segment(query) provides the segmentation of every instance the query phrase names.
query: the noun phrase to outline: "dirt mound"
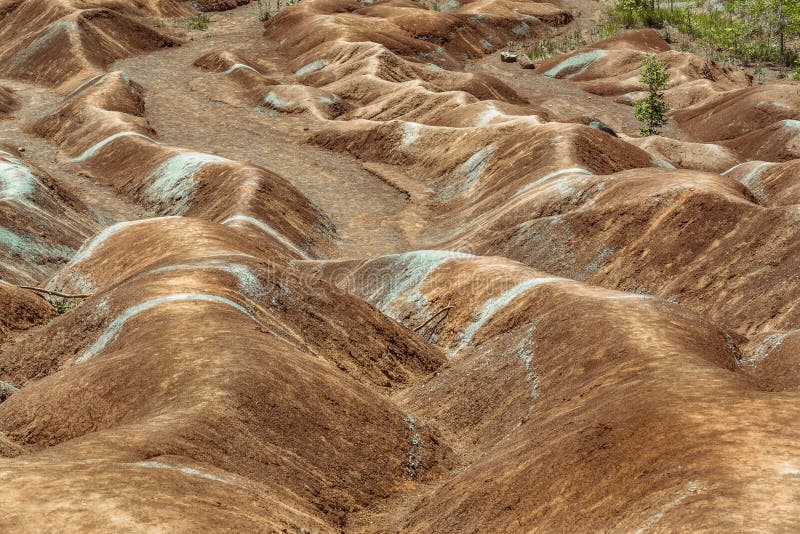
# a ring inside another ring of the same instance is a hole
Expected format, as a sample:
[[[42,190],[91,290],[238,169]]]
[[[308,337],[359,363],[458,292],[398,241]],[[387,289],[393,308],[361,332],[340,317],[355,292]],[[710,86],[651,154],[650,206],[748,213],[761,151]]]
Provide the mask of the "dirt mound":
[[[0,471],[12,482],[0,494],[0,530],[128,531],[425,532],[797,530],[800,474],[799,429],[800,229],[795,86],[787,81],[758,87],[741,71],[673,50],[653,30],[630,32],[524,71],[495,52],[545,37],[573,18],[562,6],[514,1],[307,0],[285,6],[264,25],[256,2],[215,14],[207,31],[189,28],[183,46],[152,53],[161,33],[184,24],[197,8],[234,8],[232,1],[0,0],[0,62],[11,76],[19,108],[2,121],[7,146],[0,151],[0,250],[0,327]],[[629,105],[639,96],[641,58],[652,52],[668,65],[672,80],[667,96],[676,113],[663,136],[642,137]],[[39,285],[35,291],[83,295],[63,301],[10,285]]]
[[[790,304],[798,296],[783,283],[797,269],[794,240],[798,230],[794,205],[778,210],[764,208],[744,185],[731,177],[693,171],[635,170],[608,176],[592,175],[581,169],[570,169],[540,178],[515,198],[475,217],[444,244],[484,255],[502,255],[554,274],[637,293],[656,295],[676,302],[744,335],[792,328],[800,318]],[[753,270],[754,262],[764,267]]]
[[[431,372],[442,364],[442,354],[359,299],[272,262],[241,251],[257,252],[244,238],[217,225],[193,219],[166,218],[123,227],[88,244],[81,254],[85,270],[117,274],[77,308],[47,325],[42,336],[18,342],[13,352],[0,354],[0,368],[22,388],[0,406],[0,423],[8,440],[36,449],[49,448],[42,462],[90,457],[120,473],[109,485],[129,487],[131,470],[146,480],[163,469],[224,484],[249,489],[258,499],[283,503],[273,512],[264,512],[277,523],[289,521],[283,507],[298,509],[300,525],[341,526],[345,514],[398,490],[412,468],[414,478],[430,479],[450,464],[449,451],[431,426],[414,423],[385,394],[418,374]],[[4,506],[18,522],[29,513],[30,500],[18,500],[5,493]],[[87,520],[84,510],[63,511],[66,522]],[[58,496],[39,486],[40,499],[70,499],[61,489]],[[32,488],[21,481],[14,496],[26,495]],[[163,507],[153,504],[154,521],[162,522]],[[204,364],[198,368],[197,354],[204,354]]]
[[[537,65],[537,70],[543,71],[543,75],[552,78],[564,78],[575,81],[592,80],[617,76],[630,70],[632,66],[640,62],[645,53],[664,53],[670,50],[669,46],[654,30],[641,30],[633,32],[628,32],[575,51],[548,59]]]
[[[798,358],[800,354],[800,330],[792,330],[787,332],[777,332],[766,335],[756,341],[750,349],[750,355],[746,363],[747,367],[751,369],[757,378],[761,387],[770,391],[800,391],[800,362]]]
[[[432,11],[420,4],[403,0],[391,0],[364,5],[354,0],[327,0],[315,2],[300,3],[283,10],[266,24],[268,37],[280,43],[280,50],[292,57],[297,57],[323,45],[341,41],[349,43],[375,43],[401,56],[413,57],[442,66],[456,66],[466,59],[482,56],[506,45],[508,41],[532,34],[539,24],[560,25],[569,22],[573,18],[568,12],[551,4],[508,0],[493,0],[489,2],[468,2],[449,12]]]
[[[723,145],[738,153],[742,158],[780,162],[796,159],[800,159],[800,120],[794,119],[785,119],[764,128],[751,132],[731,141],[723,141]]]
[[[231,53],[216,53],[200,57],[194,64],[223,74],[233,79],[245,96],[239,98],[253,105],[260,105],[274,113],[309,113],[322,120],[338,119],[347,120],[364,119],[382,121],[397,119],[428,123],[454,122],[445,115],[449,112],[457,114],[464,106],[488,100],[498,100],[504,103],[518,105],[527,103],[510,88],[495,78],[486,75],[444,70],[432,64],[425,65],[399,57],[381,45],[337,42],[331,46],[325,46],[320,59],[317,48],[296,61],[294,70],[285,71],[283,67],[241,58]]]
[[[115,60],[135,54],[177,45],[179,41],[153,28],[142,16],[187,13],[188,4],[172,1],[155,1],[139,3],[139,9],[129,4],[115,1],[94,2],[90,7],[81,2],[54,0],[30,2],[6,0],[0,9],[4,15],[0,23],[0,74],[52,85],[74,86],[74,80],[103,70]]]
[[[669,45],[653,30],[643,30],[635,32],[629,32],[561,56],[550,59],[537,66],[537,71],[542,71],[544,76],[567,79],[579,85],[588,92],[604,96],[617,96],[620,103],[632,104],[642,96],[644,88],[639,80],[642,61],[646,54],[654,54],[667,67],[670,77],[669,85],[666,93],[667,101],[673,109],[680,109],[706,100],[715,94],[748,86],[752,83],[752,79],[741,71],[727,66],[720,66],[710,60],[692,54],[670,50]]]
[[[723,174],[740,181],[748,188],[761,204],[768,206],[790,206],[800,204],[800,182],[796,179],[800,172],[800,160],[795,160],[784,163],[774,163],[759,161],[746,162],[729,169]]]
[[[217,99],[232,105],[259,106],[272,117],[281,113],[294,114],[308,113],[319,120],[331,120],[337,118],[350,108],[338,95],[330,91],[304,85],[298,84],[290,72],[284,72],[274,65],[227,51],[209,53],[197,59],[194,64],[199,67],[219,74],[220,83],[228,89],[218,94]]]
[[[0,348],[7,342],[13,332],[27,329],[40,323],[52,314],[52,307],[45,299],[33,292],[19,288],[4,282],[0,281],[0,317]]]
[[[235,256],[267,258],[277,261],[288,259],[281,248],[263,240],[254,241],[249,237],[228,227],[193,218],[175,217],[161,217],[120,223],[108,227],[84,244],[71,261],[48,282],[47,288],[66,293],[90,293],[108,288],[119,281],[126,280],[139,272],[156,269],[168,259],[178,257],[187,261],[218,256]],[[124,244],[125,239],[135,239],[141,250],[135,254],[126,251]]]
[[[247,60],[231,52],[215,52],[199,58],[194,64],[230,77],[240,86],[239,94],[222,100],[232,103],[245,102],[262,106],[272,113],[308,113],[321,120],[347,120],[364,119],[382,121],[397,119],[426,123],[436,122],[443,113],[456,112],[460,107],[486,100],[496,100],[518,106],[527,102],[505,84],[490,76],[458,71],[465,60],[492,52],[510,40],[534,33],[546,25],[559,25],[571,20],[566,12],[549,4],[509,2],[505,0],[476,4],[467,4],[447,12],[432,11],[419,4],[403,1],[393,1],[364,5],[348,0],[298,4],[283,10],[266,24],[266,38],[278,44],[276,53],[290,58],[288,65],[282,60]]]
[[[0,245],[0,277],[12,282],[29,284],[45,278],[66,262],[85,239],[94,232],[97,227],[80,201],[60,188],[47,173],[35,167],[10,147],[0,144]]]
[[[29,127],[32,132],[68,149],[80,157],[83,147],[90,148],[94,143],[87,145],[87,141],[100,140],[120,132],[122,128],[143,136],[156,134],[144,118],[145,109],[143,88],[123,72],[117,71],[91,77],[85,80],[67,95],[59,107],[51,113],[42,117]]]
[[[797,118],[800,113],[800,96],[796,85],[788,84],[763,85],[732,91],[717,95],[703,103],[684,109],[677,110],[673,115],[674,120],[684,129],[700,140],[707,141],[715,141],[732,140],[753,132],[773,125],[783,120]]]
[[[60,145],[99,182],[113,187],[159,215],[183,215],[203,218],[239,227],[253,235],[271,240],[297,258],[322,253],[333,230],[325,215],[286,180],[264,169],[211,154],[197,152],[161,144],[144,116],[143,90],[123,73],[113,72],[87,82],[65,100],[61,107],[32,126],[32,131]]]
[[[344,265],[316,264],[309,268],[363,297],[406,324],[416,326],[447,306],[451,308],[430,337],[447,350],[452,364],[414,390],[402,393],[418,411],[475,447],[476,463],[453,474],[444,484],[377,516],[380,522],[408,531],[489,529],[507,532],[511,523],[524,530],[546,523],[554,528],[603,529],[662,523],[693,529],[712,521],[741,526],[769,520],[786,526],[793,522],[793,499],[797,489],[787,472],[799,459],[789,443],[798,438],[780,399],[756,389],[742,371],[731,340],[719,329],[667,302],[588,286],[531,270],[500,258],[478,258],[428,250]],[[744,496],[753,504],[746,514],[730,515],[731,495]],[[614,501],[614,513],[592,505],[602,498]],[[764,494],[757,480],[768,480],[777,490]],[[365,520],[363,530],[380,531]],[[760,452],[766,442],[772,445],[769,453]],[[581,511],[569,513],[577,503]]]
[[[524,192],[531,182],[532,172],[546,180],[550,170],[557,174],[566,169],[589,174],[614,172],[625,169],[653,166],[652,157],[640,149],[588,126],[556,123],[538,124],[527,116],[518,119],[470,128],[425,127],[411,123],[393,122],[367,129],[359,126],[325,130],[312,136],[313,142],[330,149],[346,151],[368,160],[402,165],[424,180],[432,193],[433,200],[446,207],[451,216],[470,218]],[[450,229],[457,228],[450,218]]]
[[[138,0],[132,4],[128,2],[120,2],[117,0],[91,0],[92,7],[101,6],[116,10],[132,16],[149,17],[147,16],[168,17],[180,17],[190,15],[196,13],[190,4],[197,0]],[[84,2],[77,5],[81,8],[85,8],[86,0]]]
[[[292,83],[290,76],[285,75],[274,65],[246,55],[225,50],[210,52],[195,60],[194,65],[209,71],[226,75],[235,80],[251,95],[254,103],[262,101],[265,95],[267,87],[280,85],[284,83]]]
[[[309,280],[294,273],[266,243],[257,242],[224,226],[196,219],[179,217],[166,217],[118,224],[107,229],[84,246],[69,265],[49,282],[48,287],[70,292],[77,291],[94,293],[96,298],[86,303],[101,300],[97,297],[124,284],[134,289],[146,279],[153,276],[179,280],[182,276],[190,280],[193,276],[232,279],[251,313],[261,310],[268,314],[279,314],[269,320],[258,320],[259,324],[270,324],[284,338],[294,343],[305,336],[310,336],[304,347],[325,359],[336,353],[325,349],[349,339],[353,341],[358,337],[354,332],[347,338],[345,329],[338,329],[345,337],[329,334],[323,338],[310,335],[320,326],[314,323],[327,316],[326,321],[335,322],[346,319],[335,312],[335,301],[346,302],[349,297],[342,295],[326,294],[327,289],[316,280]],[[435,369],[439,361],[436,353],[425,353],[421,344],[414,345],[412,335],[405,343],[402,358],[407,358],[408,371],[392,364],[402,353],[388,347],[381,359],[371,359],[354,348],[347,353],[349,358],[365,357],[359,364],[336,362],[337,366],[358,376],[371,366],[369,380],[383,387],[391,387],[397,382],[404,382],[409,373]],[[27,370],[18,372],[14,377],[20,382],[50,371],[37,364],[25,365],[24,353],[37,362],[47,354],[75,354],[75,351],[60,352],[52,347],[65,341],[61,335],[55,334],[44,342],[48,349],[39,346],[26,352],[25,348],[16,348],[16,353],[8,364]],[[53,332],[68,331],[76,324],[65,316],[53,322]],[[396,337],[402,329],[384,317],[381,328],[392,330]],[[314,318],[303,312],[313,303],[316,310]],[[99,354],[106,346],[93,345],[90,354]],[[369,313],[370,307],[361,305],[359,313]],[[358,307],[360,302],[354,299],[350,305]],[[130,242],[137,242],[137,250],[130,247]],[[76,338],[69,343],[80,344],[81,340]],[[106,336],[105,341],[110,343],[114,338]],[[390,366],[384,371],[377,371],[384,366]]]
[[[625,138],[625,140],[677,168],[684,169],[690,169],[709,172],[722,172],[738,164],[740,160],[734,152],[720,145],[709,143],[697,143],[677,140],[661,136],[651,136],[642,138]]]
[[[700,140],[720,142],[744,159],[774,161],[785,161],[800,158],[800,123],[795,119],[800,113],[800,99],[796,84],[783,83],[749,88],[724,93],[697,105],[677,111],[673,115],[678,124]]]
[[[5,115],[9,115],[19,107],[19,103],[11,90],[4,87],[0,86],[0,119]]]

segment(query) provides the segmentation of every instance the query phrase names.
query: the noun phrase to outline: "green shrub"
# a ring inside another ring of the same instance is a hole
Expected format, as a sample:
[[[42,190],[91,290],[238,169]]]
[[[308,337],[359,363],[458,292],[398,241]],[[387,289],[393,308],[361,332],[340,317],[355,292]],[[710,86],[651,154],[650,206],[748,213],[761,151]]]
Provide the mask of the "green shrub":
[[[645,85],[648,95],[634,105],[634,117],[642,123],[640,131],[643,136],[658,135],[667,122],[667,116],[669,109],[665,101],[663,92],[668,85],[669,75],[665,66],[659,62],[653,53],[645,57],[641,71],[641,83]]]
[[[600,31],[600,37],[603,39],[607,39],[612,37],[620,33],[620,29],[618,25],[608,20],[602,27]]]
[[[637,22],[641,22],[649,8],[647,0],[617,0],[615,5],[610,14],[615,19],[623,23],[625,27],[630,28],[634,26]]]
[[[77,299],[64,299],[60,298],[52,300],[52,304],[56,314],[61,315],[75,308],[81,301]]]
[[[81,298],[66,298],[62,297],[48,296],[47,299],[51,305],[54,313],[49,317],[43,321],[42,325],[46,325],[51,321],[61,315],[65,314],[78,306],[83,299]]]
[[[198,30],[203,31],[207,29],[209,25],[210,21],[209,16],[205,13],[200,13],[194,17],[190,18],[188,22],[188,30]]]

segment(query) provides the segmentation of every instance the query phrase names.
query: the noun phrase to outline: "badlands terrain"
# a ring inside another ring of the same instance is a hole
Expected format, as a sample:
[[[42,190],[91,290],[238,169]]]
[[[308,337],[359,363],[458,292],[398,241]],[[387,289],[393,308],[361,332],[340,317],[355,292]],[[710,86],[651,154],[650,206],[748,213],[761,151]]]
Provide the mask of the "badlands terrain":
[[[534,40],[600,8],[591,1],[482,0],[424,4],[410,0],[303,0],[260,22],[258,5],[244,0],[0,0],[0,531],[295,532],[547,532],[796,531],[800,528],[800,83],[780,80],[761,85],[739,70],[673,49],[653,30],[634,30],[537,64],[533,70],[499,60],[509,41]],[[670,123],[663,136],[639,137],[631,106],[642,94],[638,69],[649,52],[669,68]],[[186,29],[197,8],[216,10],[206,31]]]

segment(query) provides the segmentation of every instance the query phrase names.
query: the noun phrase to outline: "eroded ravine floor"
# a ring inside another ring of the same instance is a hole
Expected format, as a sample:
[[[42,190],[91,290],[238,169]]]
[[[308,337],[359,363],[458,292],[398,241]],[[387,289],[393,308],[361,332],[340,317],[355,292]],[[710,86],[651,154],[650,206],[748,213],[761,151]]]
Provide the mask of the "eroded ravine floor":
[[[123,70],[145,88],[147,117],[163,142],[253,163],[275,172],[289,180],[331,217],[337,228],[336,257],[359,257],[383,254],[412,249],[416,245],[407,240],[403,229],[417,218],[407,196],[368,171],[358,161],[303,143],[315,121],[303,117],[271,116],[255,107],[239,107],[221,102],[212,74],[193,66],[194,60],[213,49],[239,51],[257,56],[265,53],[263,26],[257,19],[257,6],[253,4],[230,11],[211,15],[212,21],[207,32],[190,32],[192,38],[182,46],[117,62],[109,68]]]
[[[53,111],[61,102],[62,96],[50,89],[14,80],[2,80],[3,84],[14,89],[16,95],[22,104],[9,120],[0,121],[0,139],[10,143],[14,148],[23,149],[24,156],[48,173],[66,190],[82,200],[100,225],[105,226],[118,222],[140,219],[154,216],[143,207],[116,193],[112,188],[99,184],[90,177],[82,173],[79,167],[71,162],[70,158],[59,151],[57,147],[38,136],[26,131],[27,126],[36,120]]]

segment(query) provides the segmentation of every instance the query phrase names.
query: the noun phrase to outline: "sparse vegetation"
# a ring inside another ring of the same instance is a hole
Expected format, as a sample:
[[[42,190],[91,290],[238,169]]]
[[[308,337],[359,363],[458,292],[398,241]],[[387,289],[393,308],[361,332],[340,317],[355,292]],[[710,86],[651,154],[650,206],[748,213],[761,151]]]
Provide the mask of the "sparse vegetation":
[[[665,40],[672,42],[674,33],[680,33],[698,42],[716,60],[734,60],[744,64],[759,62],[779,62],[785,65],[792,65],[797,56],[800,37],[800,2],[792,0],[692,0],[680,3],[678,8],[671,0],[666,8],[660,0],[616,0],[615,4],[606,14],[609,19],[628,28],[639,26],[663,28]]]
[[[647,89],[648,94],[634,105],[634,115],[642,124],[640,131],[643,136],[658,135],[667,122],[667,114],[669,109],[665,101],[663,92],[667,87],[669,75],[665,66],[659,62],[654,53],[645,57],[641,71],[641,81]]]
[[[62,315],[75,308],[80,303],[80,299],[53,298],[51,303],[57,315]]]
[[[279,0],[275,0],[274,9],[273,8],[273,0],[258,0],[259,21],[264,22],[268,21],[273,15],[278,13],[282,8],[297,4],[301,0]]]
[[[271,1],[269,0],[258,0],[259,19],[262,23],[268,21],[271,15],[270,11],[270,7]]]
[[[614,8],[611,12],[614,18],[623,23],[626,28],[631,28],[638,22],[648,25],[652,22],[648,19],[649,5],[646,0],[617,0]]]
[[[189,19],[187,26],[189,30],[195,30],[204,31],[209,28],[210,18],[206,13],[199,13],[199,14]]]
[[[64,297],[48,296],[47,299],[50,303],[54,312],[51,316],[44,320],[42,324],[45,325],[56,318],[74,309],[82,302],[83,298],[68,298]]]
[[[541,61],[557,55],[564,54],[595,43],[614,36],[620,33],[621,29],[618,25],[612,22],[608,22],[601,26],[594,27],[586,33],[579,25],[573,30],[555,37],[540,40],[528,46],[524,52],[532,61]]]
[[[420,2],[422,6],[432,11],[441,12],[442,10],[441,6],[437,3],[437,0],[421,0]]]

